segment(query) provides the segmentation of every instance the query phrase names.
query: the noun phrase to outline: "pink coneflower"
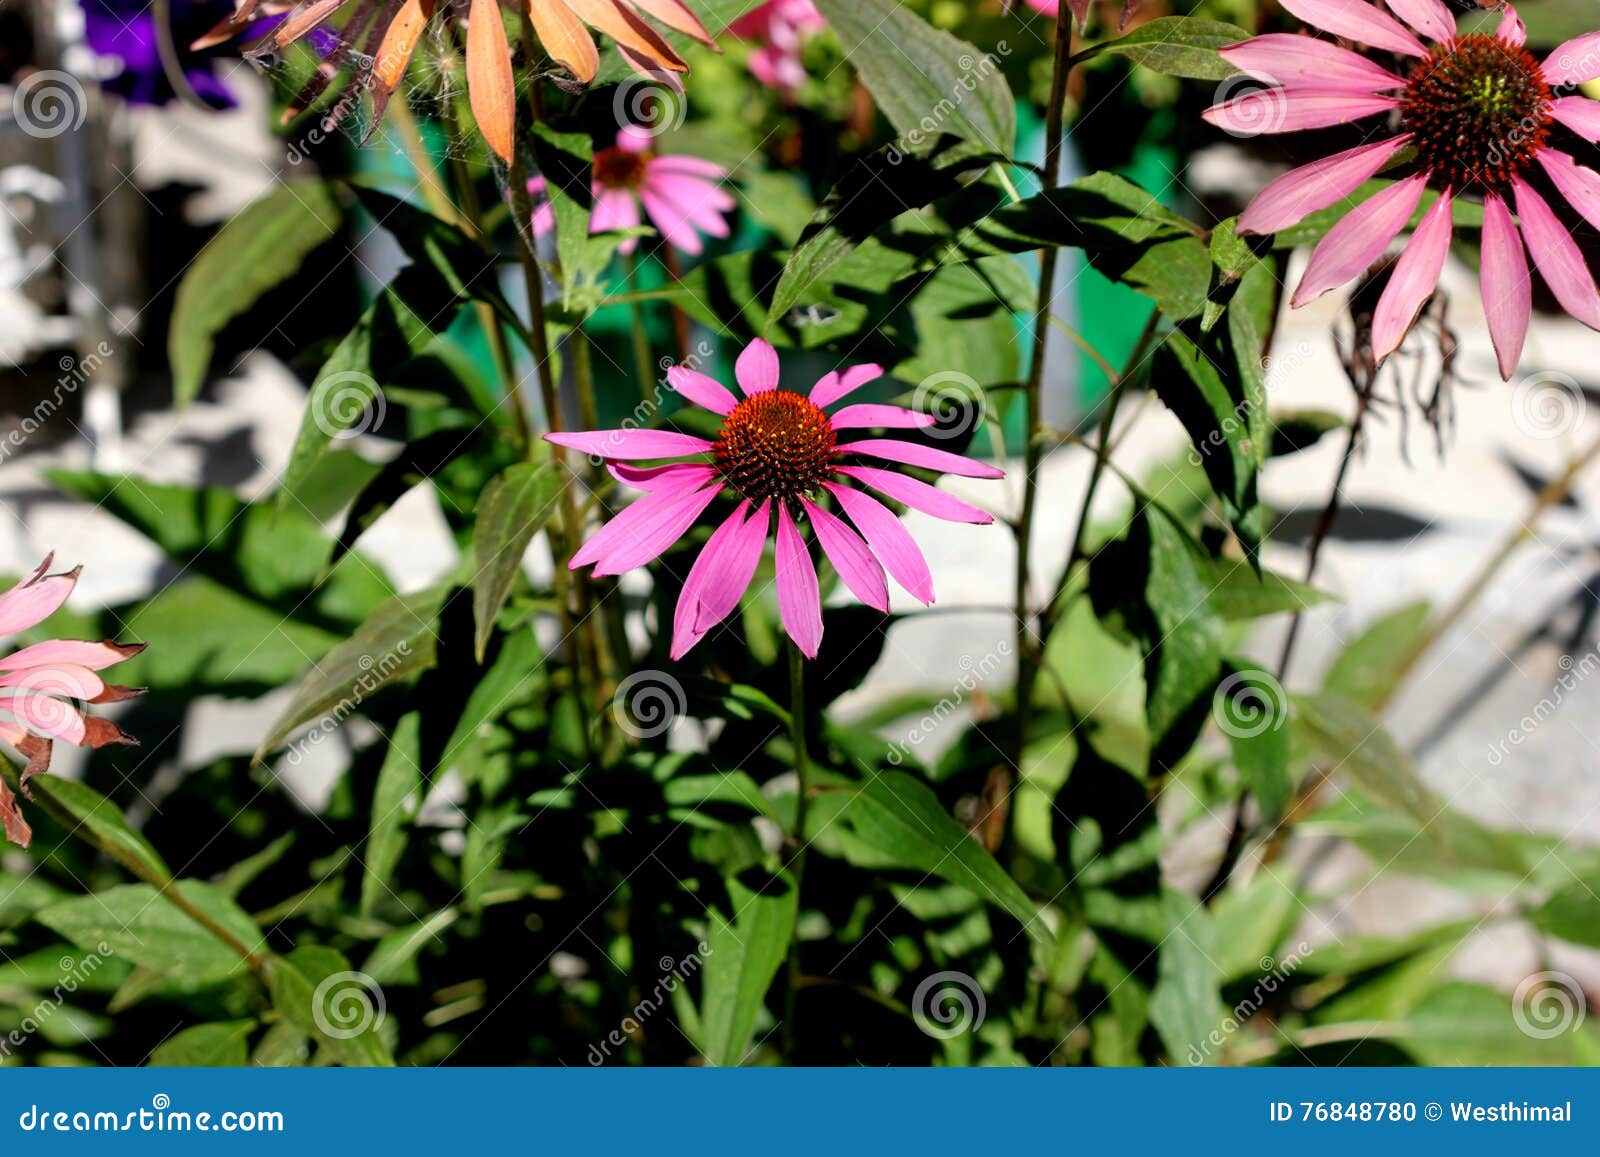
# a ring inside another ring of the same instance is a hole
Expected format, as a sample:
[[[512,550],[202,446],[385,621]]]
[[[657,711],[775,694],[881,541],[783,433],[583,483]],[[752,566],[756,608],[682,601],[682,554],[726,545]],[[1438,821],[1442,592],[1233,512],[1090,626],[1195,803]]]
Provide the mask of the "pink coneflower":
[[[724,239],[731,234],[725,216],[735,208],[735,199],[719,185],[729,176],[726,168],[696,156],[655,154],[650,134],[631,126],[619,132],[614,146],[596,151],[593,163],[593,203],[590,220],[590,234],[638,227],[641,223],[640,207],[669,243],[691,256],[703,251],[700,234]],[[533,228],[540,236],[556,227],[553,207],[545,200],[534,211]],[[534,177],[528,183],[529,192],[541,198],[547,189],[544,177]],[[618,248],[624,254],[633,252],[639,239],[630,236]]]
[[[733,21],[728,30],[736,36],[759,42],[760,46],[748,57],[748,65],[753,75],[766,86],[791,95],[809,79],[802,60],[802,52],[806,38],[826,27],[826,22],[811,0],[770,0]]]
[[[1427,187],[1440,193],[1405,246],[1373,317],[1373,353],[1381,359],[1394,352],[1438,283],[1452,237],[1452,201],[1468,193],[1484,202],[1481,285],[1489,327],[1503,377],[1511,378],[1522,351],[1531,314],[1531,281],[1524,245],[1561,306],[1580,322],[1600,330],[1600,294],[1575,242],[1530,179],[1542,179],[1589,221],[1600,227],[1600,175],[1548,143],[1558,126],[1591,143],[1600,140],[1600,104],[1580,95],[1558,95],[1556,90],[1600,77],[1600,32],[1569,41],[1540,62],[1526,48],[1526,26],[1508,4],[1497,34],[1457,35],[1455,19],[1443,0],[1387,0],[1399,20],[1363,0],[1283,0],[1283,6],[1304,21],[1336,36],[1412,60],[1404,76],[1333,43],[1299,35],[1264,35],[1222,51],[1228,62],[1273,87],[1211,108],[1206,119],[1240,135],[1327,127],[1381,114],[1396,119],[1399,132],[1294,170],[1270,184],[1250,205],[1239,222],[1242,233],[1275,233],[1347,197],[1407,149],[1414,153],[1410,174],[1355,208],[1319,243],[1293,301],[1298,307],[1361,274],[1379,258],[1412,218]]]
[[[947,451],[893,438],[857,437],[847,431],[927,428],[935,418],[893,405],[853,404],[829,413],[829,407],[883,374],[879,365],[860,365],[827,374],[805,395],[778,388],[779,358],[770,343],[756,339],[738,356],[735,373],[743,399],[705,375],[681,366],[668,370],[668,383],[687,400],[723,417],[715,441],[666,430],[634,429],[547,435],[549,441],[613,462],[697,458],[654,467],[611,466],[619,480],[646,493],[592,536],[571,559],[573,569],[593,564],[595,576],[616,575],[649,563],[678,541],[725,490],[736,506],[705,544],[688,575],[675,613],[671,656],[680,658],[736,607],[753,576],[775,521],[777,597],[784,628],[806,656],[815,658],[823,632],[818,577],[799,525],[804,521],[847,588],[864,603],[887,613],[890,601],[884,570],[925,606],[935,598],[926,559],[898,518],[866,488],[935,517],[960,523],[989,524],[992,516],[915,478],[868,463],[873,459],[977,478],[1001,478],[1004,472]],[[829,498],[844,519],[819,504]]]
[[[132,744],[136,742],[111,721],[87,714],[78,702],[97,704],[119,701],[140,693],[132,689],[105,684],[97,672],[141,653],[145,644],[60,641],[40,642],[0,659],[0,738],[28,761],[20,779],[25,797],[29,779],[48,769],[54,740],[95,748],[113,743]],[[0,637],[9,637],[38,625],[62,607],[76,585],[79,571],[50,575],[51,556],[28,578],[0,597]],[[31,829],[23,819],[15,795],[0,780],[0,822],[8,839],[26,849],[31,839]]]

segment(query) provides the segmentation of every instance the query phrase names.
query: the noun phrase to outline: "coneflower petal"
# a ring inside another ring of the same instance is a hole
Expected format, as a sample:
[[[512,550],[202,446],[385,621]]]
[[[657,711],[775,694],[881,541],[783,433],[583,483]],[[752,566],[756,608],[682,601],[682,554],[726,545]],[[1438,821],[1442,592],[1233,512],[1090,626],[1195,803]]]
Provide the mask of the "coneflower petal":
[[[885,613],[889,612],[889,593],[883,569],[862,538],[839,519],[809,500],[802,498],[801,505],[806,512],[821,547],[847,588],[864,604]]]
[[[1240,233],[1269,234],[1296,225],[1312,213],[1326,208],[1347,197],[1380,171],[1412,138],[1409,133],[1386,140],[1357,147],[1295,169],[1272,182],[1255,197],[1240,218],[1238,229]]]
[[[863,537],[890,575],[915,598],[926,605],[932,604],[935,598],[932,577],[925,559],[909,532],[890,510],[864,492],[833,483],[824,483],[825,488],[833,495],[846,515]]]
[[[838,445],[835,452],[842,454],[857,454],[946,473],[976,478],[995,479],[1004,477],[1004,472],[997,468],[944,450],[892,439],[866,439]]]
[[[1436,289],[1448,254],[1453,225],[1452,216],[1453,197],[1447,189],[1428,211],[1395,266],[1374,313],[1371,339],[1375,358],[1381,362],[1398,348],[1423,306]]]
[[[1427,174],[1416,174],[1381,191],[1339,221],[1316,247],[1293,299],[1293,306],[1298,308],[1361,274],[1381,256],[1410,220],[1420,202],[1427,180]]]
[[[1513,178],[1513,187],[1516,206],[1526,244],[1542,277],[1564,309],[1575,318],[1591,328],[1600,330],[1600,293],[1576,243],[1542,197],[1520,178]]]
[[[804,542],[785,504],[779,502],[775,562],[777,593],[781,619],[788,634],[807,658],[816,658],[823,631],[819,585],[814,565]]]
[[[1484,199],[1485,219],[1482,244],[1481,291],[1488,326],[1503,379],[1511,380],[1520,359],[1531,317],[1532,295],[1531,277],[1522,239],[1502,198],[1490,192]]]
[[[1308,25],[1371,47],[1418,57],[1427,56],[1427,50],[1420,40],[1395,19],[1363,0],[1281,0],[1281,6]]]

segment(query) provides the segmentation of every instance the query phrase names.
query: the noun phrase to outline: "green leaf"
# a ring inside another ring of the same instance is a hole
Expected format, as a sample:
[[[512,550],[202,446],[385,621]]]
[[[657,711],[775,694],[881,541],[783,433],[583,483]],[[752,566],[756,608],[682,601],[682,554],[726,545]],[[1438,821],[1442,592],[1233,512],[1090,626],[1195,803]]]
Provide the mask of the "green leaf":
[[[1246,30],[1224,22],[1191,16],[1168,16],[1157,18],[1141,25],[1120,38],[1095,45],[1079,54],[1080,61],[1107,54],[1126,57],[1135,63],[1165,75],[1193,79],[1220,81],[1237,74],[1238,70],[1218,56],[1218,50],[1247,40],[1251,36]]]
[[[1254,794],[1261,809],[1263,822],[1275,823],[1292,795],[1290,701],[1279,681],[1262,668],[1240,664],[1222,681],[1213,700],[1213,713],[1221,730],[1228,738],[1235,763],[1246,788]]]
[[[309,486],[323,460],[342,442],[376,424],[388,407],[382,387],[387,377],[421,353],[446,330],[468,298],[455,291],[435,269],[415,264],[402,270],[377,298],[323,364],[311,388],[307,409],[280,483],[279,510],[312,505],[316,499]]]
[[[178,288],[168,335],[168,354],[173,373],[175,404],[181,407],[195,400],[211,363],[215,337],[229,322],[248,311],[264,294],[303,269],[307,257],[335,236],[344,218],[331,184],[315,178],[293,178],[278,182],[267,195],[250,205],[217,233],[188,268]]]
[[[1431,606],[1424,600],[1402,606],[1375,621],[1341,651],[1324,675],[1322,690],[1369,710],[1375,710],[1394,693],[1408,663],[1426,635],[1431,617]]]
[[[421,715],[412,711],[402,718],[392,733],[374,792],[361,889],[360,915],[370,917],[379,899],[390,891],[390,880],[405,848],[407,827],[420,806],[422,786],[420,729]]]
[[[118,808],[98,792],[79,781],[64,779],[53,775],[37,776],[32,782],[36,790],[41,790],[71,814],[74,820],[91,834],[96,843],[107,848],[124,866],[146,878],[164,882],[172,880],[172,873],[147,839],[130,827]]]
[[[363,970],[377,984],[403,983],[409,978],[414,984],[417,972],[413,962],[421,949],[438,940],[460,917],[460,912],[453,908],[446,908],[413,925],[398,929],[382,938],[364,963]]]
[[[447,593],[444,587],[434,587],[409,595],[397,595],[382,606],[348,639],[334,647],[301,681],[291,702],[263,742],[255,758],[263,759],[306,725],[319,721],[327,730],[338,726],[369,697],[389,686],[408,680],[435,665],[437,638],[437,619]]]
[[[247,502],[225,488],[157,484],[134,476],[53,470],[46,475],[54,486],[111,514],[152,541],[185,572],[210,578],[275,610],[279,621],[286,617],[323,626],[355,626],[393,591],[373,565],[360,559],[323,574],[332,543],[317,519],[298,509],[276,513],[270,504]]]
[[[230,1022],[198,1025],[181,1031],[157,1046],[149,1056],[150,1067],[216,1067],[243,1068],[249,1063],[248,1040],[257,1025],[252,1019]]]
[[[1104,547],[1090,563],[1090,593],[1097,615],[1115,631],[1138,644],[1144,658],[1146,689],[1146,720],[1156,746],[1201,706],[1207,706],[1222,669],[1223,623],[1211,603],[1213,567],[1210,560],[1171,515],[1142,495],[1125,538]],[[1188,742],[1178,744],[1187,752]]]
[[[988,151],[1010,156],[1016,138],[1015,102],[996,58],[945,32],[933,28],[910,8],[895,0],[817,0],[817,8],[837,35],[844,52],[877,105],[901,136],[924,140],[943,134],[970,140]]]
[[[897,142],[860,159],[830,191],[791,252],[777,287],[771,294],[770,318],[781,318],[788,314],[827,273],[890,222],[906,213],[908,207],[926,204],[958,192],[964,183],[1000,159],[998,154],[965,141],[945,137],[924,153],[905,153]]]
[[[1542,997],[1536,990],[1525,994],[1521,1009],[1505,993],[1487,986],[1458,981],[1444,984],[1415,1007],[1399,1024],[1379,1034],[1398,1042],[1422,1064],[1434,1067],[1531,1066],[1536,1065],[1574,1066],[1591,1054],[1597,1030],[1582,1015],[1584,994],[1575,987],[1554,986]]]
[[[1261,515],[1257,495],[1257,480],[1266,444],[1253,436],[1250,414],[1253,409],[1264,415],[1262,399],[1252,399],[1244,378],[1237,371],[1231,351],[1208,339],[1204,349],[1183,332],[1174,332],[1156,352],[1151,377],[1156,393],[1186,428],[1192,442],[1191,463],[1202,466],[1248,554],[1254,558],[1261,538]]]
[[[1341,220],[1348,216],[1373,196],[1394,184],[1392,180],[1378,178],[1368,181],[1333,206],[1310,215],[1298,224],[1277,232],[1273,238],[1274,248],[1285,249],[1318,243]],[[1484,222],[1483,202],[1457,197],[1453,202],[1452,211],[1453,224],[1464,230],[1480,230]],[[1410,222],[1403,228],[1402,233],[1414,229],[1438,199],[1438,191],[1426,189]]]
[[[432,478],[458,457],[470,450],[475,440],[475,431],[452,428],[437,431],[405,445],[401,452],[387,463],[360,492],[348,512],[324,572],[332,570],[353,548],[357,540],[389,511],[392,506],[414,487]]]
[[[489,481],[480,498],[474,535],[474,591],[475,651],[481,663],[499,616],[520,572],[523,558],[535,534],[555,515],[565,476],[556,463],[518,463]]]
[[[753,890],[735,878],[727,881],[732,920],[716,909],[709,910],[700,1019],[700,1046],[708,1063],[719,1066],[738,1066],[745,1062],[767,992],[787,955],[797,916],[797,892],[788,876],[771,878],[772,892]]]
[[[1211,605],[1218,615],[1229,622],[1250,620],[1280,613],[1297,613],[1331,600],[1331,596],[1305,583],[1268,571],[1257,571],[1243,560],[1217,560],[1215,567]]]
[[[1293,881],[1277,867],[1269,865],[1260,870],[1247,884],[1231,887],[1217,898],[1212,910],[1216,965],[1223,982],[1231,982],[1269,973],[1292,957],[1297,960],[1301,953],[1297,945],[1288,952],[1279,952],[1280,942],[1294,931],[1303,906]]]
[[[1299,410],[1275,416],[1271,422],[1269,457],[1285,457],[1313,447],[1330,432],[1347,428],[1349,422],[1343,415],[1323,410]]]
[[[340,1064],[356,1067],[393,1067],[394,1061],[379,1032],[387,1014],[384,994],[372,978],[353,971],[343,954],[322,946],[307,946],[296,949],[286,957],[273,957],[268,963],[272,1003],[287,1021],[317,1041]]]
[[[1528,916],[1531,923],[1541,931],[1571,943],[1600,948],[1600,893],[1600,876],[1576,880],[1552,894]]]
[[[1352,781],[1366,795],[1391,814],[1387,818],[1360,812],[1366,824],[1385,819],[1397,828],[1396,839],[1418,839],[1435,866],[1505,873],[1523,878],[1528,870],[1525,858],[1510,839],[1449,808],[1419,778],[1412,762],[1378,721],[1359,705],[1332,694],[1294,697],[1293,716],[1313,750],[1321,756],[1327,768]]]
[[[1160,945],[1157,962],[1157,979],[1150,996],[1149,1017],[1161,1039],[1171,1063],[1199,1066],[1215,1062],[1214,1047],[1208,1039],[1227,1015],[1220,996],[1221,975],[1214,961],[1217,951],[1210,914],[1195,899],[1169,888],[1164,890],[1161,901],[1171,927]]]
[[[1037,941],[1050,942],[1053,938],[1039,912],[1022,888],[945,808],[931,789],[918,778],[903,772],[890,771],[872,774],[862,785],[843,789],[849,793],[843,814],[858,845],[846,850],[852,862],[862,867],[896,867],[929,873],[959,886],[1014,916]]]
[[[152,885],[142,884],[123,885],[56,904],[37,914],[40,922],[86,950],[101,951],[102,944],[117,956],[141,966],[194,983],[206,983],[226,979],[246,967],[239,953],[176,906]],[[264,946],[263,937],[250,917],[222,892],[200,881],[184,880],[173,885],[183,898],[250,949],[259,952]]]

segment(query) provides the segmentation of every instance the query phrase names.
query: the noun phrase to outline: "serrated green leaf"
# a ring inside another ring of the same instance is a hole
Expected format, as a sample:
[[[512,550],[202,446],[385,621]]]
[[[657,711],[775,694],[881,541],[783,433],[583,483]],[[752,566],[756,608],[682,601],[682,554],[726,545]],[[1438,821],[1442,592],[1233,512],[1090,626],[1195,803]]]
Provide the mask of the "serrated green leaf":
[[[519,574],[524,555],[535,534],[554,517],[565,476],[558,464],[548,463],[519,463],[493,478],[484,489],[479,503],[474,539],[473,609],[475,625],[475,651],[481,663],[499,616]]]
[[[216,335],[274,287],[301,271],[307,258],[336,234],[344,217],[331,184],[316,178],[292,178],[278,182],[270,192],[237,215],[214,236],[186,271],[177,291],[168,336],[168,354],[173,373],[175,405],[186,406],[198,395],[210,365]]]
[[[99,951],[103,944],[113,954],[150,969],[196,983],[218,981],[233,976],[247,966],[239,953],[170,901],[155,887],[143,883],[124,885],[58,903],[38,913],[39,921],[85,950]],[[264,945],[262,935],[248,915],[223,893],[199,881],[185,880],[172,885],[183,898],[252,951],[260,951]]]

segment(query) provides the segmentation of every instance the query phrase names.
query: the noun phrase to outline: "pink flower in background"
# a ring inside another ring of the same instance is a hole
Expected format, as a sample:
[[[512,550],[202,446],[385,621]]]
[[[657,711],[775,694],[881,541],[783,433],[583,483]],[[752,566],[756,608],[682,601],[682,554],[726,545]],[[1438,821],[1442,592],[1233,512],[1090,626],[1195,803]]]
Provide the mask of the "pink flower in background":
[[[823,632],[818,577],[799,525],[805,522],[846,587],[864,603],[887,613],[890,599],[884,570],[924,605],[934,600],[932,579],[923,555],[898,518],[867,489],[940,519],[977,524],[992,523],[992,516],[917,479],[869,462],[890,462],[976,478],[1003,478],[998,469],[946,451],[895,438],[856,437],[848,431],[926,428],[934,417],[893,405],[855,404],[827,412],[835,403],[883,374],[877,365],[859,365],[825,375],[806,395],[779,388],[779,361],[771,344],[756,339],[737,358],[736,379],[744,395],[741,399],[710,377],[678,365],[668,371],[668,383],[690,402],[723,417],[715,441],[667,430],[632,429],[546,435],[548,441],[608,460],[620,481],[646,493],[587,540],[570,562],[572,569],[593,564],[595,576],[616,575],[650,563],[683,537],[725,489],[736,505],[703,547],[685,581],[674,619],[672,658],[681,657],[735,609],[751,581],[775,522],[778,604],[786,631],[808,657],[816,657]],[[695,458],[647,468],[614,463]],[[844,519],[819,504],[829,498]]]
[[[87,714],[79,703],[101,704],[122,700],[139,693],[135,690],[106,684],[97,672],[141,653],[144,644],[59,641],[39,642],[0,659],[0,738],[28,760],[20,782],[25,796],[29,779],[48,769],[54,740],[95,748],[114,743],[135,744],[115,723]],[[9,637],[38,625],[62,607],[76,585],[79,571],[48,575],[53,555],[26,579],[0,597],[0,637]],[[0,822],[8,839],[26,849],[32,834],[9,787],[0,780]]]
[[[1439,192],[1405,247],[1373,316],[1373,352],[1380,360],[1395,351],[1435,288],[1452,240],[1452,204],[1467,193],[1483,198],[1484,218],[1481,277],[1483,301],[1502,376],[1509,380],[1521,356],[1531,315],[1532,293],[1527,251],[1561,306],[1580,322],[1600,330],[1600,293],[1577,245],[1536,186],[1553,190],[1600,228],[1600,175],[1549,143],[1558,129],[1591,144],[1600,141],[1600,104],[1581,95],[1556,95],[1555,89],[1600,78],[1600,32],[1567,42],[1541,61],[1527,50],[1525,24],[1508,4],[1497,34],[1457,35],[1455,17],[1443,0],[1388,0],[1398,19],[1364,0],[1282,0],[1286,10],[1327,33],[1412,60],[1404,76],[1329,41],[1297,35],[1264,35],[1222,51],[1228,62],[1272,87],[1214,106],[1205,118],[1238,136],[1322,128],[1376,116],[1398,116],[1399,132],[1291,171],[1260,192],[1240,219],[1241,232],[1265,234],[1291,227],[1312,213],[1342,202],[1408,148],[1416,150],[1411,173],[1351,210],[1317,246],[1293,302],[1298,307],[1365,272],[1407,226],[1429,188]]]
[[[701,234],[725,239],[731,232],[725,216],[735,208],[735,199],[719,185],[729,176],[726,168],[701,158],[685,155],[659,155],[652,150],[650,134],[631,126],[619,132],[615,146],[596,151],[593,164],[593,204],[590,222],[590,234],[638,227],[641,223],[641,205],[650,222],[671,245],[692,256],[702,253]],[[532,226],[540,236],[555,228],[554,209],[546,200],[535,209]],[[546,189],[545,177],[535,177],[528,182],[529,193],[542,198]],[[619,246],[621,253],[632,253],[638,238],[630,237]]]
[[[801,59],[801,53],[806,37],[826,27],[826,22],[810,0],[769,0],[733,22],[729,29],[735,36],[759,42],[760,46],[749,57],[749,67],[758,80],[769,87],[791,95],[809,79]]]

